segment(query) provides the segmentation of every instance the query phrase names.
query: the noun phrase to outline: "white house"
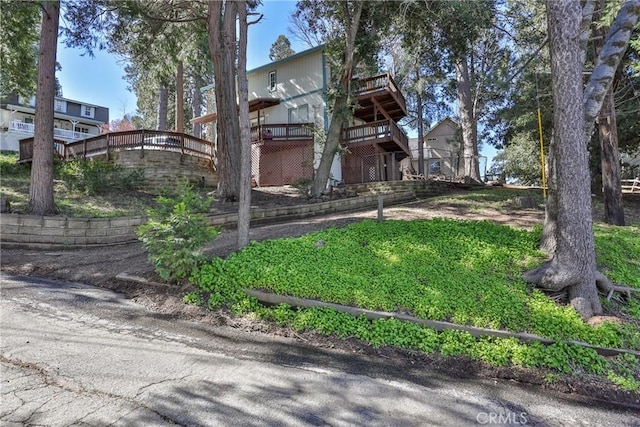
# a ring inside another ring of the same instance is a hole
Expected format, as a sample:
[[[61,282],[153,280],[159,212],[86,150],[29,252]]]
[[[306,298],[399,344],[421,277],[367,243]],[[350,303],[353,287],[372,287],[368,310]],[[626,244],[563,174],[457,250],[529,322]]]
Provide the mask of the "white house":
[[[331,71],[327,63],[322,45],[248,71],[249,101],[252,136],[252,176],[259,185],[286,185],[301,179],[312,179],[321,157],[322,149],[322,134],[328,132],[330,116],[327,107],[327,95]],[[388,73],[371,77],[366,76],[354,80],[359,106],[349,127],[344,128],[341,143],[343,149],[341,155],[336,155],[331,170],[332,180],[348,183],[399,179],[398,162],[409,155],[408,138],[396,123],[406,115],[405,99]],[[195,123],[208,123],[216,121],[217,115],[214,107],[206,114],[191,121]],[[211,85],[202,89],[210,94],[215,88]]]
[[[458,168],[458,161],[460,154],[459,132],[460,126],[455,120],[447,117],[437,123],[428,130],[424,136],[424,145],[423,149],[424,167],[425,175],[430,176],[456,176]],[[409,140],[409,146],[411,151],[412,165],[415,171],[419,171],[419,151],[417,138],[413,138]]]
[[[109,122],[109,112],[108,108],[85,102],[56,97],[54,101],[54,138],[63,141],[72,141],[87,138],[101,133],[101,126]],[[34,136],[35,127],[34,123],[35,113],[35,97],[26,99],[13,94],[0,101],[0,150],[19,151],[19,140]]]

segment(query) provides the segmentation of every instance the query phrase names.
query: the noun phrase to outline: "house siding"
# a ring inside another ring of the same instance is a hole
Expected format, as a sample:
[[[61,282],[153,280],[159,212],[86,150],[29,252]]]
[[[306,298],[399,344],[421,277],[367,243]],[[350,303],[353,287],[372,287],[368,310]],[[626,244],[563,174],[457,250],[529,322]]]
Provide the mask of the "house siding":
[[[56,101],[63,101],[66,105],[65,111],[54,111],[54,128],[66,131],[75,131],[93,135],[100,134],[100,126],[109,122],[109,108],[64,98],[56,97]],[[0,150],[19,151],[19,140],[33,136],[33,131],[26,127],[19,130],[11,129],[11,122],[15,121],[32,125],[35,120],[35,113],[34,98],[25,101],[16,95],[10,95],[0,101],[1,110],[0,115],[1,122],[0,131]],[[81,110],[84,105],[94,107],[94,114],[92,118],[82,116]],[[69,140],[72,136],[54,135],[59,139]],[[77,122],[74,127],[72,120]]]

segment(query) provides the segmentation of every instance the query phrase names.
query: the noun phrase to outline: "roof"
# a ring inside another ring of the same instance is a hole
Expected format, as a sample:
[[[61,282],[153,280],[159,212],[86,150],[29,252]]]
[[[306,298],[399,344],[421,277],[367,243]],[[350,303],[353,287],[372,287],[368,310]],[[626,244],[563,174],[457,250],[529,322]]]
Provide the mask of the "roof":
[[[450,117],[444,117],[446,118],[442,119],[429,129],[425,134],[425,136],[432,132],[437,128],[442,125],[443,125],[448,122],[451,122],[451,125],[455,128],[459,128],[460,124],[456,121]]]

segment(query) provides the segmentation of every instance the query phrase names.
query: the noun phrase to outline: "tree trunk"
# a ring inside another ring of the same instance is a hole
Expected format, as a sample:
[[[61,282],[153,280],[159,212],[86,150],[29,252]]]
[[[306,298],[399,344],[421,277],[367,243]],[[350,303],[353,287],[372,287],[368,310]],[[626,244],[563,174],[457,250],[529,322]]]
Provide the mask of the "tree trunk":
[[[53,183],[53,156],[54,102],[56,86],[55,81],[55,70],[59,21],[59,1],[44,1],[42,5],[42,19],[38,65],[38,80],[36,96],[35,117],[35,127],[28,207],[28,213],[35,215],[45,215],[58,213],[54,202]]]
[[[175,131],[180,133],[184,133],[184,67],[182,61],[178,61],[176,75],[176,83],[175,106],[176,111],[175,118]]]
[[[330,174],[331,167],[339,146],[343,125],[351,113],[348,109],[348,103],[350,87],[354,68],[356,64],[355,50],[356,36],[358,30],[360,18],[363,6],[363,2],[356,2],[352,19],[345,22],[346,35],[345,46],[345,63],[339,83],[340,94],[336,98],[333,107],[332,118],[323,151],[320,163],[316,172],[311,197],[320,197],[326,188]]]
[[[478,159],[477,128],[476,118],[474,117],[472,99],[470,76],[466,59],[457,60],[455,65],[456,71],[456,85],[458,97],[460,113],[463,142],[463,167],[464,175],[469,177],[480,182],[479,164]]]
[[[238,56],[238,79],[240,131],[241,137],[240,141],[241,151],[240,186],[239,196],[237,245],[239,250],[248,245],[249,241],[250,223],[251,188],[251,146],[250,123],[248,93],[248,83],[246,66],[247,52],[247,35],[248,31],[247,12],[247,6],[246,1],[238,1],[240,38],[239,39]]]
[[[214,1],[209,1],[208,32],[208,42],[214,68],[215,94],[218,118],[217,123],[218,172],[219,176],[218,195],[222,200],[231,201],[236,201],[240,190],[240,139],[239,117],[237,99],[235,72],[236,48],[236,31],[235,20],[237,16],[237,4],[233,1]]]
[[[202,95],[200,88],[204,86],[203,79],[199,75],[193,77],[192,109],[192,117],[200,117],[202,113],[202,106],[203,102]],[[192,133],[195,137],[202,138],[202,123],[193,123]]]
[[[625,222],[621,183],[620,178],[620,166],[614,95],[612,85],[607,92],[598,116],[597,124],[600,146],[602,192],[604,197],[604,218],[607,224],[624,226]],[[596,36],[593,41],[596,56],[600,55],[606,34],[605,28],[600,27],[595,30]],[[600,19],[604,5],[604,1],[600,0],[600,10],[594,13],[594,20]]]
[[[168,89],[165,85],[161,85],[159,92],[158,109],[158,120],[157,131],[167,131],[168,101]]]
[[[554,136],[552,136],[547,156],[547,166],[546,181],[547,187],[545,209],[545,218],[541,240],[540,249],[550,256],[554,254],[557,246],[556,237],[558,208],[557,193],[556,154],[556,145]]]
[[[592,223],[590,182],[584,126],[584,108],[581,83],[582,69],[579,39],[582,12],[579,0],[547,0],[547,11],[550,45],[554,116],[554,134],[557,171],[557,196],[558,208],[556,240],[557,246],[553,259],[536,269],[523,274],[526,280],[548,290],[568,289],[571,304],[583,318],[588,318],[603,311],[596,286],[595,250]]]
[[[324,192],[325,192],[330,174],[331,167],[340,142],[343,125],[346,123],[345,116],[348,112],[347,101],[349,96],[345,95],[339,95],[335,100],[333,107],[332,115],[320,163],[317,169],[311,196],[317,198],[321,197]],[[340,90],[348,91],[348,85]]]
[[[640,14],[640,0],[626,0],[620,9],[614,21],[607,34],[604,45],[600,51],[594,68],[584,90],[583,95],[585,114],[585,132],[592,135],[593,124],[600,111],[606,94],[614,78],[615,73],[628,46],[631,35],[638,21]]]
[[[419,84],[416,96],[417,110],[418,111],[417,118],[418,140],[417,139],[418,151],[418,174],[422,174],[427,175],[429,171],[425,171],[424,162],[424,128],[423,111],[422,86],[423,85]],[[417,66],[416,73],[416,77],[419,83],[420,81],[420,70]]]
[[[625,221],[620,174],[620,165],[618,145],[618,140],[613,92],[611,87],[605,98],[598,120],[598,128],[601,152],[602,178],[604,201],[604,214],[606,223],[614,225],[625,226]]]

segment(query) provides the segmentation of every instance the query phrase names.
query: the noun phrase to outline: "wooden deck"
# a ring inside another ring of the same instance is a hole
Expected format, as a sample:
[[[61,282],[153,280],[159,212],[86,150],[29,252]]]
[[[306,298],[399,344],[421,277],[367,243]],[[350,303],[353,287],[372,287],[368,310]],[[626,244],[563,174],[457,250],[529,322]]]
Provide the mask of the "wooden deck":
[[[296,144],[300,144],[313,142],[314,138],[314,125],[311,123],[299,123],[295,124],[268,124],[251,127],[251,138],[252,144],[281,145]]]
[[[408,156],[410,153],[408,142],[408,138],[393,120],[380,120],[374,122],[343,129],[342,138],[342,143],[347,146],[368,145],[375,144],[385,151],[390,152],[404,151]]]
[[[405,98],[390,74],[387,73],[367,78],[362,78],[354,81],[359,107],[355,112],[354,116],[361,119],[366,122],[376,121],[385,118],[392,120],[396,122],[407,115],[406,104]]]
[[[136,130],[121,132],[112,132],[81,140],[70,142],[54,140],[54,149],[58,158],[62,160],[83,160],[91,157],[104,156],[108,159],[110,151],[127,150],[162,150],[178,152],[183,155],[189,155],[209,159],[213,159],[215,155],[215,150],[212,142],[189,135],[174,132],[145,130]],[[28,163],[32,161],[33,151],[33,137],[20,140],[19,155],[19,162]]]

